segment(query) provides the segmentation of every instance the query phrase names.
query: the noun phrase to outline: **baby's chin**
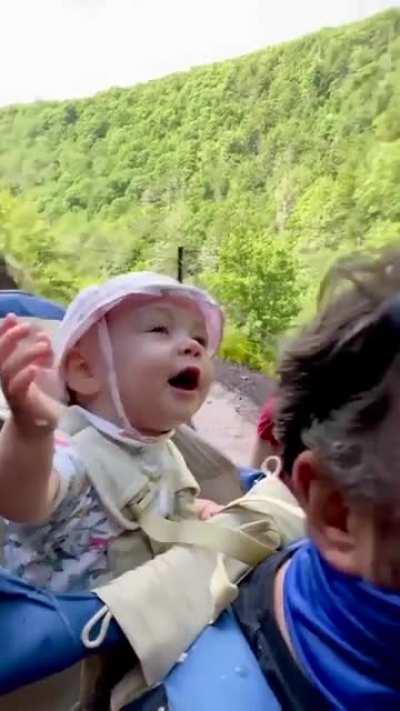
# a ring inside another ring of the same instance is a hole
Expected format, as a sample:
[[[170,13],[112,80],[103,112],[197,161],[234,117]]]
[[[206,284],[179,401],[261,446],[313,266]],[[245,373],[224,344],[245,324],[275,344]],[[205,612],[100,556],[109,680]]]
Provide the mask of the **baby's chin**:
[[[143,422],[138,426],[132,423],[136,430],[143,436],[163,436],[183,425],[191,425],[191,416],[183,418],[173,418],[160,422],[155,423],[155,421]]]
[[[125,410],[127,416],[133,427],[141,434],[148,436],[155,436],[164,434],[176,429],[182,425],[189,424],[199,408],[199,398],[195,397],[191,403],[187,402],[171,401],[169,399],[159,402],[159,407],[145,411],[140,411],[130,412],[127,406]]]
[[[168,435],[176,427],[170,427],[166,429],[158,429],[147,427],[142,427],[138,428],[133,425],[139,434],[144,437],[160,437],[164,435]]]

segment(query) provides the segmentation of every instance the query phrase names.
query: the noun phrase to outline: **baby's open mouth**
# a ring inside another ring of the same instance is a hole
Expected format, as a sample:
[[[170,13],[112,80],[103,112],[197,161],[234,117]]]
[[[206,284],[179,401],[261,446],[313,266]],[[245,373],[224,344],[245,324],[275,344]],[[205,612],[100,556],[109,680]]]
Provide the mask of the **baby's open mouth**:
[[[200,375],[200,370],[195,367],[188,367],[178,372],[175,376],[174,376],[169,379],[168,382],[172,387],[179,389],[188,391],[192,391],[197,389],[199,385]]]

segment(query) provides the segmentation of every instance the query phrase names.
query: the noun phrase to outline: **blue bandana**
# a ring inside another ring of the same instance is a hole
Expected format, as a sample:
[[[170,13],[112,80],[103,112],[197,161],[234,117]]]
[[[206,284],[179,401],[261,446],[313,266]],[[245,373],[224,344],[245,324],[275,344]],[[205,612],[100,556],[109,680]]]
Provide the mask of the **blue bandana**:
[[[296,551],[287,569],[284,585],[284,611],[289,633],[297,660],[306,674],[334,708],[346,711],[357,708],[366,711],[400,709],[400,594],[378,588],[357,578],[342,575],[324,561],[313,544],[309,540]]]

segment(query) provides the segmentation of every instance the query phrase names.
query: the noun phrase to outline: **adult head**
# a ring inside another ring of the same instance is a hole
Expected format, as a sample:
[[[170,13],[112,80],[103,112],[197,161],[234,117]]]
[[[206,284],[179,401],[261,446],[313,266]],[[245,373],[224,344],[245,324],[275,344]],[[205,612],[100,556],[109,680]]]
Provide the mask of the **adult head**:
[[[400,250],[391,250],[374,257],[353,259],[341,262],[332,270],[324,284],[321,309],[317,317],[287,349],[280,364],[280,404],[277,422],[278,435],[281,442],[284,470],[291,473],[291,483],[306,511],[310,534],[323,556],[336,568],[345,573],[361,576],[370,582],[400,589],[400,453],[398,432],[400,428]]]
[[[400,684],[396,651],[400,640],[400,559],[399,550],[400,480],[399,476],[400,378],[400,251],[392,251],[373,257],[343,261],[334,267],[324,285],[319,315],[288,346],[281,360],[277,433],[282,449],[283,469],[306,514],[309,538],[265,561],[243,585],[236,607],[237,617],[280,704],[286,708],[306,709],[399,708]]]

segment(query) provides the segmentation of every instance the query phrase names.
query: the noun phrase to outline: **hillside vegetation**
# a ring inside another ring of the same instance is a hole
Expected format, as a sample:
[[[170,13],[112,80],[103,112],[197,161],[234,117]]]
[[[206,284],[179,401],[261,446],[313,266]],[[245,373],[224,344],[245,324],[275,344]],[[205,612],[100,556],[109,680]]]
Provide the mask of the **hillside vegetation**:
[[[360,23],[327,30],[241,58],[197,69],[126,89],[113,89],[84,101],[46,102],[9,107],[0,111],[0,248],[26,267],[38,291],[66,302],[82,284],[129,269],[150,268],[176,274],[177,246],[184,246],[185,279],[208,286],[226,305],[231,323],[224,353],[259,367],[269,360],[276,340],[311,305],[319,278],[333,257],[357,248],[377,247],[398,237],[400,222],[400,11],[392,10]]]

